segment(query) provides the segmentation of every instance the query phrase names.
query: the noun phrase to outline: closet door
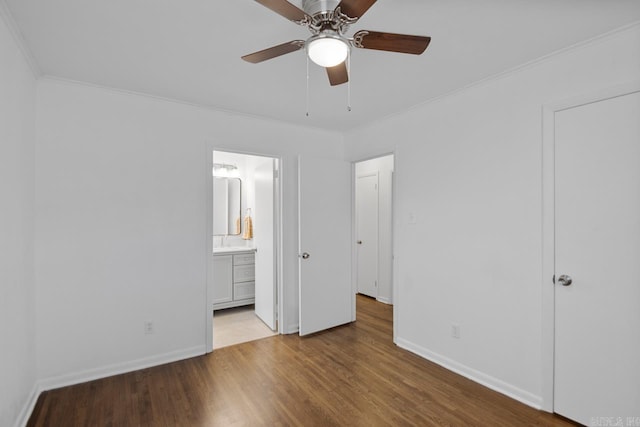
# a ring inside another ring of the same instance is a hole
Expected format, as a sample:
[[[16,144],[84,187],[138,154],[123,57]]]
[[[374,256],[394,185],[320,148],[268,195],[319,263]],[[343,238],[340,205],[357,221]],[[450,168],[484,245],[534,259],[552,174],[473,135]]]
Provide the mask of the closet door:
[[[594,102],[557,112],[555,118],[556,247],[554,411],[583,424],[597,424],[608,417],[612,417],[616,426],[640,416],[640,122],[640,92]]]
[[[356,177],[356,221],[357,279],[357,292],[374,298],[378,298],[378,264],[379,224],[378,211],[379,207],[378,182],[378,173]]]

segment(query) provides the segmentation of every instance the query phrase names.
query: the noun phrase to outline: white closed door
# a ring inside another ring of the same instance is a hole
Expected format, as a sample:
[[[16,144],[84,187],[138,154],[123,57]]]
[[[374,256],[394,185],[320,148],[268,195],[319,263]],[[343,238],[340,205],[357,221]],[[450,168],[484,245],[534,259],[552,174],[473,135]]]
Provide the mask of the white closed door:
[[[275,224],[275,205],[274,200],[275,196],[274,159],[266,158],[255,170],[255,198],[254,243],[257,249],[255,256],[255,314],[272,330],[276,330],[276,253]]]
[[[299,219],[299,335],[306,335],[353,321],[352,307],[354,295],[351,283],[351,171],[349,163],[332,159],[322,159],[305,156],[299,158],[298,182]]]
[[[378,173],[369,175],[356,177],[356,230],[357,272],[357,289],[359,293],[376,298],[378,295],[378,225]]]
[[[634,93],[555,112],[555,198],[556,258],[555,313],[554,412],[587,425],[600,425],[611,417],[622,426],[629,419],[640,416],[640,93]]]

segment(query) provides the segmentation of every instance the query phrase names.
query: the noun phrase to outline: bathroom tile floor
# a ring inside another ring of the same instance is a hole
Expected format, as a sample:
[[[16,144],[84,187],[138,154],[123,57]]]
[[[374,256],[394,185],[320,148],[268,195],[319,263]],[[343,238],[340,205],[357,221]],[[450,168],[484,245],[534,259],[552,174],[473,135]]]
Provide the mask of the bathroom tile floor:
[[[273,331],[255,315],[254,309],[254,305],[246,306],[214,311],[213,336],[213,348],[216,349],[276,335],[277,333]]]

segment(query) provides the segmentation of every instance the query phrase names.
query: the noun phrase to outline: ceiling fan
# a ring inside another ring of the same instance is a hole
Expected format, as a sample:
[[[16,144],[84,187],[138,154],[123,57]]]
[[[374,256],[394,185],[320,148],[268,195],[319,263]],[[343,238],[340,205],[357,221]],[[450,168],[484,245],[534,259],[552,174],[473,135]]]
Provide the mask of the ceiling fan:
[[[360,19],[377,0],[302,0],[302,10],[286,0],[254,0],[298,25],[306,26],[312,35],[306,40],[295,40],[243,56],[242,59],[251,63],[257,63],[306,48],[308,56],[314,63],[326,68],[330,83],[333,86],[348,82],[349,78],[346,61],[351,47],[421,55],[430,43],[430,37],[361,30],[356,32],[350,39],[345,34],[350,25]]]

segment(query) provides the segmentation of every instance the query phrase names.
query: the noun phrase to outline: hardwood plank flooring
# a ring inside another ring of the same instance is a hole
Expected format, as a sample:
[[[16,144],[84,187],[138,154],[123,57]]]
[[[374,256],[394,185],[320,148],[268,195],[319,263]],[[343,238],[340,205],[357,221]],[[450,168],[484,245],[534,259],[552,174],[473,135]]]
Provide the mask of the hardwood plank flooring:
[[[39,398],[28,426],[282,426],[288,425],[321,426],[560,426],[574,425],[567,420],[528,407],[397,347],[392,342],[392,307],[358,295],[357,304],[357,322],[303,338],[294,335],[278,336],[220,349],[208,355],[45,392]]]

